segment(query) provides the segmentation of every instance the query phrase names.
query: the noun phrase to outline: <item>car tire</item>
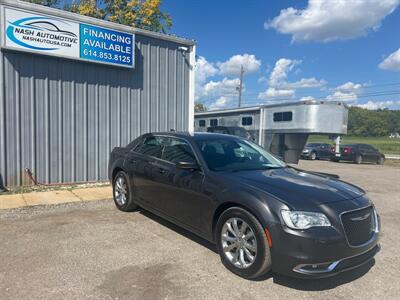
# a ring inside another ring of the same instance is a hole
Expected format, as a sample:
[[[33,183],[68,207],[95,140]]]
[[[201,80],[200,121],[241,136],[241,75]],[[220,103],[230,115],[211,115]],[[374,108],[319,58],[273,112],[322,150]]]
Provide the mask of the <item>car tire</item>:
[[[122,211],[128,212],[136,210],[139,207],[134,203],[132,189],[129,183],[129,178],[127,174],[123,171],[119,171],[113,178],[113,196],[114,202],[117,208]]]
[[[361,164],[363,161],[363,159],[361,155],[357,155],[355,158],[355,163],[357,164]]]
[[[316,160],[317,159],[317,155],[316,152],[311,152],[310,157],[309,155],[310,159],[311,160]]]
[[[377,163],[379,165],[383,165],[385,161],[385,158],[381,156],[378,160]]]
[[[217,246],[223,265],[232,272],[246,279],[255,279],[267,273],[271,270],[271,255],[268,240],[264,229],[258,220],[249,212],[242,208],[236,207],[232,207],[222,213],[217,222],[215,232],[215,239]],[[236,219],[236,231],[234,226],[228,226],[234,224]],[[244,233],[240,231],[244,229]],[[251,256],[254,259],[251,261]],[[248,227],[244,226],[245,223]]]

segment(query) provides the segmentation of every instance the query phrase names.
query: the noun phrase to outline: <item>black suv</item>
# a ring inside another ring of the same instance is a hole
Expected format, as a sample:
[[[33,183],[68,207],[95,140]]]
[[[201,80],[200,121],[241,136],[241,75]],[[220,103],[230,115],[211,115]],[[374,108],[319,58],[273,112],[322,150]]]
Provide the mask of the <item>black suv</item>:
[[[331,145],[326,143],[307,143],[302,152],[301,157],[304,158],[313,160],[320,159],[331,159],[332,155],[331,150]]]
[[[380,164],[384,164],[385,158],[384,154],[381,153],[376,149],[370,145],[366,144],[348,144],[340,146],[340,157],[335,157],[334,160],[337,161],[341,160],[344,161],[352,161],[356,163],[356,164],[360,164],[364,162],[370,162]]]

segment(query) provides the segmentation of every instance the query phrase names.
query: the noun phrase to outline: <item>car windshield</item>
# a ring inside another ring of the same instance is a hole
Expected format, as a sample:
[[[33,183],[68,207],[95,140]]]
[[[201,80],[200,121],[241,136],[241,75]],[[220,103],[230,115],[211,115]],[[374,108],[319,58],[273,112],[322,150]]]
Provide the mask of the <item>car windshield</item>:
[[[209,169],[215,171],[232,171],[265,170],[286,167],[286,164],[259,146],[253,143],[240,139],[235,139],[207,139],[197,140],[196,142]]]

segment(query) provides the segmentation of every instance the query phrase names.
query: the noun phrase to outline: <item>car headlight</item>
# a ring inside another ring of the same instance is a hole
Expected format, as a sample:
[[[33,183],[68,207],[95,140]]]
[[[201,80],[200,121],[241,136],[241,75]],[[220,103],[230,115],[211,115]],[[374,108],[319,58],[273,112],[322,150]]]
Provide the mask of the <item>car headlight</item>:
[[[305,153],[307,153],[311,150],[307,149],[304,149],[303,152]]]
[[[283,219],[285,223],[289,228],[296,229],[307,229],[311,227],[322,227],[331,226],[331,224],[327,217],[323,213],[309,212],[299,211],[281,210],[281,214]]]

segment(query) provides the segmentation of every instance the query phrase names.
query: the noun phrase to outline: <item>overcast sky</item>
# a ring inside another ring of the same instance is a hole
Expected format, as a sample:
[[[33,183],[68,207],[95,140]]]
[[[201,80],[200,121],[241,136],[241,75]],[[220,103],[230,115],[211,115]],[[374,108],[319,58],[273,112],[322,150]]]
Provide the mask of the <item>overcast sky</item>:
[[[171,33],[197,40],[196,99],[203,102],[211,109],[233,107],[237,105],[238,94],[236,88],[239,82],[239,72],[241,64],[245,68],[243,101],[245,106],[265,103],[311,99],[343,100],[353,105],[359,105],[371,109],[387,107],[400,110],[400,0],[279,0],[274,1],[256,0],[187,0],[183,1],[171,0],[164,0],[162,8],[172,16],[174,24]]]

